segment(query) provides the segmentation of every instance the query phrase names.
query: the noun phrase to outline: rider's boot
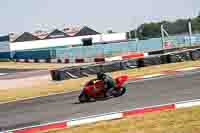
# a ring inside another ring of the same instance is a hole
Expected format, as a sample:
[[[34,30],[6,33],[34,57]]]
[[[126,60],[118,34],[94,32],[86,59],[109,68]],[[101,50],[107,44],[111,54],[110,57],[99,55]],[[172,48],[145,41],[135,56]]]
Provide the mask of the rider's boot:
[[[112,96],[112,92],[114,88],[109,88],[111,89],[107,90],[106,94],[105,92],[106,97],[111,97]]]

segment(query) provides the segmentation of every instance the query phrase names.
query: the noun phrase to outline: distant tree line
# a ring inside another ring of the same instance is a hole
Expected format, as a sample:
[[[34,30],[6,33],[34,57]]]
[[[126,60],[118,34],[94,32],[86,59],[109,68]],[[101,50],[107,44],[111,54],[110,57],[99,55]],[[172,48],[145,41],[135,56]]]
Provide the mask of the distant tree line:
[[[154,38],[161,37],[161,28],[160,28],[162,24],[164,24],[164,28],[170,35],[183,34],[188,33],[188,23],[189,19],[179,19],[174,22],[164,21],[155,23],[155,22],[141,24],[137,29],[137,36],[139,39],[143,39]],[[200,12],[199,15],[197,17],[193,18],[190,20],[192,23],[192,29],[193,33],[200,33]],[[131,37],[134,38],[135,36],[135,30],[132,30],[131,33]]]

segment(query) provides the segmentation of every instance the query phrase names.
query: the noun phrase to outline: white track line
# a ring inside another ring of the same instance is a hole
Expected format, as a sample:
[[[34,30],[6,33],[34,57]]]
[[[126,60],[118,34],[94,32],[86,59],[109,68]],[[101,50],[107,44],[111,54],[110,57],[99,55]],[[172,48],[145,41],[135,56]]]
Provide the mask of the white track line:
[[[84,124],[88,124],[100,121],[104,121],[109,120],[118,119],[123,117],[123,114],[121,113],[115,113],[111,114],[99,116],[88,118],[77,120],[68,121],[68,123],[67,123],[69,127],[77,126],[80,125]]]
[[[157,77],[165,75],[166,74],[159,73],[161,74],[155,74],[143,76],[144,79],[149,78]]]
[[[179,72],[179,71],[182,72],[186,71],[190,71],[195,70],[200,68],[198,67],[188,67],[190,68],[186,68],[175,70]]]
[[[9,73],[0,73],[0,76],[7,75]]]

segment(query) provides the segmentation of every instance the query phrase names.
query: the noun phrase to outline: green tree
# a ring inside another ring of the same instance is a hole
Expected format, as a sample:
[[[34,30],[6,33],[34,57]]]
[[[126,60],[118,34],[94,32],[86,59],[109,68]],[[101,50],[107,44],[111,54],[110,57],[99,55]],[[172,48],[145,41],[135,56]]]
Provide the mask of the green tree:
[[[200,31],[200,17],[196,17],[198,18],[194,18],[192,21],[192,28],[193,32],[195,32],[199,33]]]
[[[154,38],[160,37],[161,35],[160,28],[162,23],[164,25],[164,29],[171,35],[181,34],[184,33],[188,33],[188,20],[186,19],[179,19],[173,22],[163,21],[156,23],[150,22],[152,23],[147,23],[141,24],[137,30],[138,35],[139,39],[143,39]],[[192,19],[192,25],[193,31],[198,32],[200,32],[200,17],[197,17]]]
[[[160,29],[161,23],[144,23],[146,24],[142,24],[137,30],[138,34],[139,33],[138,35],[140,39],[144,39],[153,38],[160,37]]]

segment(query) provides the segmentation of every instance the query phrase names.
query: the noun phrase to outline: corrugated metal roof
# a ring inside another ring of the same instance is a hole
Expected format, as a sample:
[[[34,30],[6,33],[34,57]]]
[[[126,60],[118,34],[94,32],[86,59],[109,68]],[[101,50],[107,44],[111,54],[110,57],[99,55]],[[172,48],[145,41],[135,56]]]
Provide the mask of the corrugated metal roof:
[[[29,39],[32,39],[30,38],[30,34],[34,37],[32,37],[34,40],[37,39],[35,40],[42,39],[40,40],[45,39],[50,39],[56,37],[54,38],[62,38],[61,36],[56,35],[56,33],[61,35],[62,32],[63,34],[63,39],[65,37],[82,36],[86,35],[90,35],[101,34],[96,31],[86,26],[82,27],[78,26],[64,26],[64,28],[60,30],[61,29],[54,29],[50,31],[41,30],[37,30],[37,31],[30,33],[32,32],[16,33],[10,33],[9,35],[11,43],[12,42],[16,40],[19,40],[18,38],[20,38],[20,42],[21,41],[23,41],[23,37],[20,36],[24,36],[24,33],[27,33],[27,36],[29,33]],[[54,37],[50,37],[50,35],[53,35]],[[24,41],[26,41],[25,39]]]

